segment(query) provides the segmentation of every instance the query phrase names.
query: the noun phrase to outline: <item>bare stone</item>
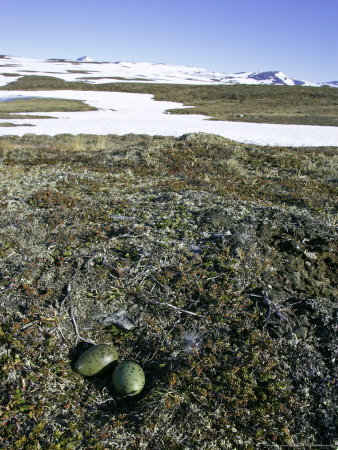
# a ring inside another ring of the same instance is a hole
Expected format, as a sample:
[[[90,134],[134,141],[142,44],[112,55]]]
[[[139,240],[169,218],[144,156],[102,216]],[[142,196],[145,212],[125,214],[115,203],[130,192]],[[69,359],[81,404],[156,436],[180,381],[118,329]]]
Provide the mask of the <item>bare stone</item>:
[[[303,326],[299,326],[294,330],[294,334],[298,337],[302,339],[306,339],[308,332],[308,328]]]
[[[133,319],[128,316],[125,310],[121,310],[113,314],[99,318],[98,321],[101,325],[106,326],[116,325],[127,330],[130,330],[136,327],[136,324]]]

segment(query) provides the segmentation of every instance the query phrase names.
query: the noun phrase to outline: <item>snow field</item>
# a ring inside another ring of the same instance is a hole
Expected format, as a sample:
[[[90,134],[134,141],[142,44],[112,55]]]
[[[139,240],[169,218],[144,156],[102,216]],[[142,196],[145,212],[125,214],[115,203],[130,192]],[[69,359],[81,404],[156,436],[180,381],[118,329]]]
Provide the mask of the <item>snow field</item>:
[[[208,117],[200,115],[178,115],[165,113],[167,109],[185,107],[179,103],[163,101],[154,101],[152,95],[114,92],[57,90],[59,91],[0,91],[0,101],[11,98],[29,97],[56,98],[81,100],[92,106],[97,107],[98,111],[34,113],[29,115],[52,115],[56,119],[12,119],[0,120],[12,123],[19,126],[11,127],[0,127],[0,135],[16,135],[21,136],[27,133],[53,135],[65,133],[76,134],[114,134],[121,135],[130,133],[169,136],[180,136],[187,133],[202,132],[216,134],[239,142],[273,146],[338,146],[338,127],[295,125],[266,124],[220,121],[208,120]],[[31,123],[32,127],[20,126]]]

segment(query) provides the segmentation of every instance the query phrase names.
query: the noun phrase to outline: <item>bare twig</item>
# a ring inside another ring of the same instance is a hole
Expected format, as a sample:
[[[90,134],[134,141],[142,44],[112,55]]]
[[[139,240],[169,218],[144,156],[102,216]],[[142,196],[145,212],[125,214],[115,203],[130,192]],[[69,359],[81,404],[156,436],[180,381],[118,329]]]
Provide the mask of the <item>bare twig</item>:
[[[26,324],[22,327],[21,326],[21,331],[26,329],[34,325],[38,322],[38,320],[34,320]]]
[[[93,257],[88,257],[88,259],[86,265],[87,273],[92,273],[91,269],[90,268],[90,264],[92,260],[93,260],[95,256],[91,256]]]
[[[127,238],[125,237],[137,238],[147,236],[149,236],[150,232],[150,231],[149,227],[145,232],[138,235],[134,235],[130,234],[136,229],[137,229],[138,225],[134,225],[131,230],[127,233],[116,237],[121,238]]]
[[[263,290],[261,295],[249,294],[251,295],[249,296],[262,298],[263,302],[268,308],[268,312],[267,321],[271,321],[271,316],[272,310],[274,310],[273,312],[281,319],[287,322],[290,330],[291,335],[293,333],[292,328],[288,318],[283,315],[280,311],[279,307],[269,299],[268,294]]]
[[[101,405],[106,403],[113,402],[115,407],[116,405],[116,403],[114,398],[108,398],[108,399],[100,401],[93,400],[94,403],[100,406]]]
[[[179,308],[169,303],[160,302],[155,300],[147,300],[148,302],[156,304],[163,306],[165,306],[176,310],[182,313],[184,313],[195,316],[200,317],[202,317],[202,315],[186,310]]]
[[[160,302],[152,299],[153,300],[147,300],[150,302],[171,308],[176,310],[180,312],[199,317],[203,317],[202,315],[186,310],[180,308],[173,305],[169,303]],[[166,286],[164,285],[155,278],[156,277],[151,276],[151,277],[154,281],[155,282],[165,290],[167,291],[174,296],[174,292],[171,290],[169,286]]]
[[[76,336],[76,345],[79,340],[80,340],[87,343],[94,344],[95,346],[95,342],[84,338],[79,334],[77,323],[75,318],[72,300],[71,295],[71,289],[70,282],[67,286],[67,295],[65,299],[63,300],[69,299],[70,309],[70,315],[73,325]]]
[[[60,333],[61,337],[63,338],[64,342],[67,342],[67,340],[64,335],[59,325],[56,326],[56,327],[49,331],[50,334],[55,336],[54,332],[59,333]]]
[[[264,291],[263,290],[261,298],[263,299],[263,303],[267,305],[268,307],[268,315],[267,320],[269,321],[271,317],[271,302],[266,292]]]

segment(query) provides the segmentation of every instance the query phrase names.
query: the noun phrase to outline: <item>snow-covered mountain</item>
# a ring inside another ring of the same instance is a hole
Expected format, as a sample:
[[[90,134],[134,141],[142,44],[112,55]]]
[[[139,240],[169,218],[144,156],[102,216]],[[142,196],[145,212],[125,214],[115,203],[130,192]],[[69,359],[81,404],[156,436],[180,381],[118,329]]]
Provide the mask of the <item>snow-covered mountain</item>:
[[[331,81],[327,82],[320,84],[323,86],[327,86],[334,87],[338,88],[338,81]]]
[[[291,78],[279,71],[253,72],[243,72],[231,74],[210,71],[199,67],[177,66],[159,63],[155,64],[151,63],[129,62],[94,62],[87,56],[81,57],[76,61],[61,59],[38,60],[6,56],[0,56],[0,87],[25,75],[54,76],[69,81],[83,81],[89,83],[96,84],[123,81],[128,82],[140,82],[186,84],[240,84],[261,85],[318,86],[327,85],[338,88],[338,82],[334,81],[320,84]]]
[[[93,62],[93,60],[87,56],[84,56],[79,58],[75,61],[82,62]]]

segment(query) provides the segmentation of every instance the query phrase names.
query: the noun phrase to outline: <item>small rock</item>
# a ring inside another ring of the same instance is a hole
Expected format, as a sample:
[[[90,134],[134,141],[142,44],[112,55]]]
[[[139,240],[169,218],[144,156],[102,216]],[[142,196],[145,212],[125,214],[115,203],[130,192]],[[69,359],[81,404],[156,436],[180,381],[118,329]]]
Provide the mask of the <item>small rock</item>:
[[[7,348],[4,346],[0,346],[0,358],[1,356],[6,354],[7,356]]]
[[[135,329],[136,325],[136,324],[133,319],[128,316],[125,310],[121,310],[115,313],[98,319],[99,323],[104,326],[107,326],[116,325],[127,330]]]
[[[202,248],[200,246],[194,245],[193,244],[189,246],[189,250],[195,254],[200,254],[202,252]]]
[[[194,351],[198,351],[200,350],[203,338],[200,334],[192,333],[186,333],[183,338],[184,342],[186,345],[184,351],[188,353],[194,353]]]
[[[306,339],[308,332],[308,328],[307,328],[303,326],[299,326],[294,330],[294,334],[299,338],[304,339]]]
[[[135,222],[137,218],[128,216],[117,214],[115,215],[113,215],[112,218],[115,221],[124,221]]]
[[[305,257],[312,260],[316,260],[317,258],[316,254],[314,252],[310,252],[306,250],[304,252]]]

